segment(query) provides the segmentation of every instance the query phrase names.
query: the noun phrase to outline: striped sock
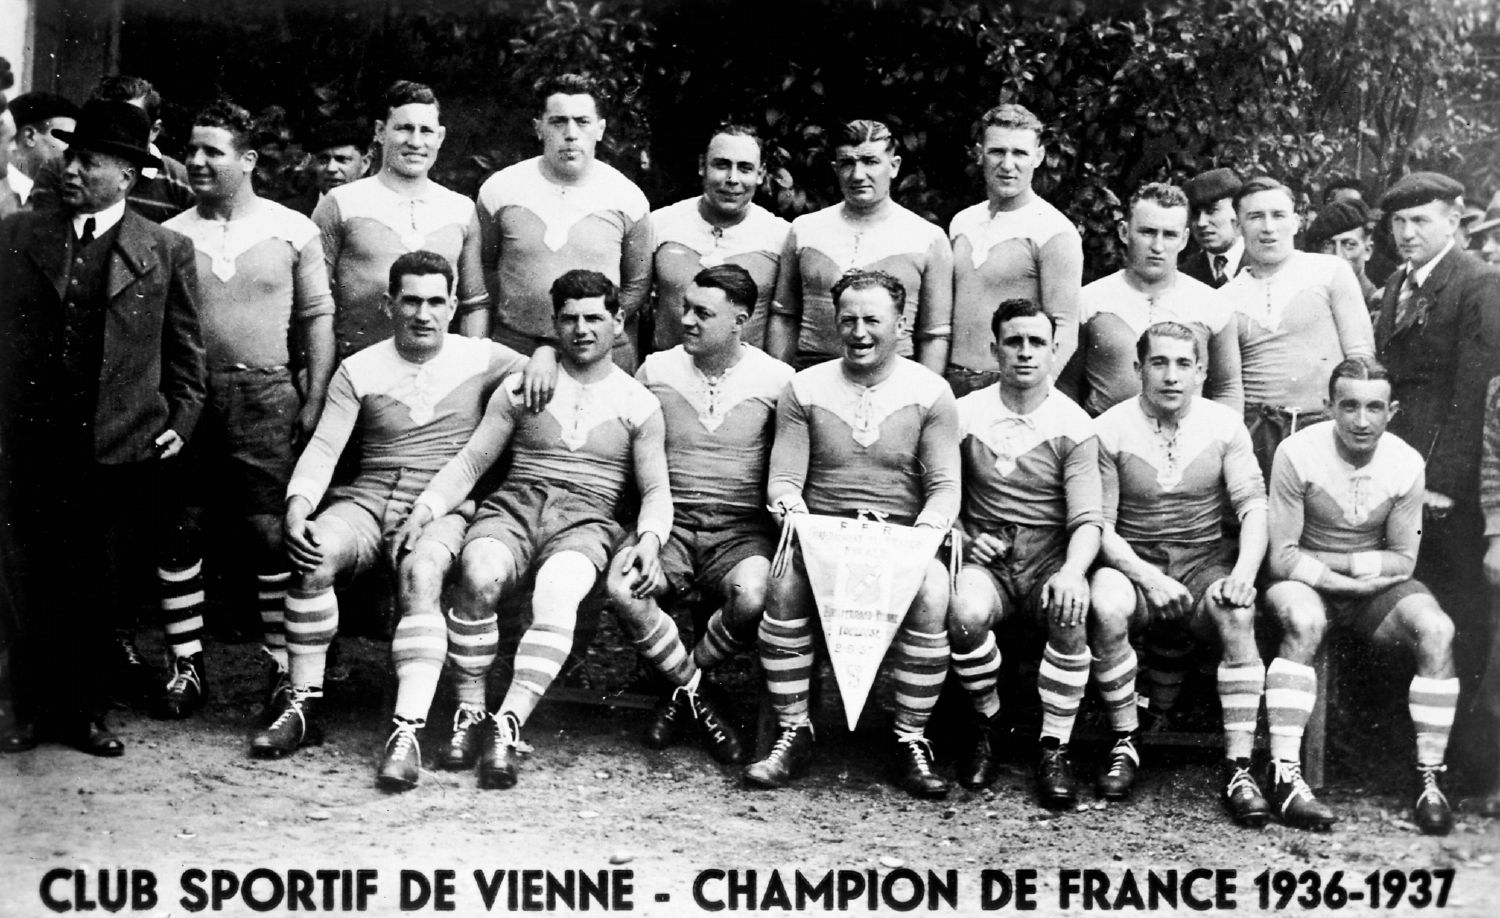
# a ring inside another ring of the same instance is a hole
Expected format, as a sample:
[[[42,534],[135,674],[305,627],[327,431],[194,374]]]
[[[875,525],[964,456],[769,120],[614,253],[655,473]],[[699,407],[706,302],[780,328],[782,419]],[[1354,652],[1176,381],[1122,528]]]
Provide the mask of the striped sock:
[[[1137,656],[1133,647],[1128,643],[1122,643],[1120,651],[1112,657],[1094,659],[1092,663],[1092,678],[1106,707],[1111,728],[1115,733],[1134,733],[1139,727],[1135,684],[1138,671]]]
[[[294,692],[321,695],[328,648],[337,632],[339,612],[336,594],[332,588],[315,591],[307,591],[294,586],[289,590],[286,600],[284,621],[286,630],[290,681]]]
[[[895,696],[894,701],[894,722],[896,738],[900,742],[923,739],[927,722],[941,692],[951,661],[949,640],[946,630],[933,633],[917,632],[903,626],[898,632],[893,643]]]
[[[1257,659],[1249,662],[1220,664],[1217,671],[1217,686],[1221,704],[1227,759],[1234,760],[1251,757],[1258,712],[1266,681],[1265,665]]]
[[[519,725],[524,725],[532,712],[559,673],[571,652],[576,619],[550,622],[534,622],[523,635],[517,647],[513,679],[500,708],[501,712],[513,715]]]
[[[1078,654],[1066,654],[1048,642],[1045,648],[1038,675],[1038,687],[1043,713],[1041,735],[1043,739],[1052,738],[1064,745],[1069,742],[1089,677],[1091,657],[1087,650]]]
[[[284,671],[288,666],[287,642],[284,621],[284,607],[287,587],[292,575],[286,571],[257,574],[257,606],[262,624],[264,648]]]
[[[966,653],[952,652],[952,668],[961,685],[968,694],[975,711],[988,720],[1000,712],[1000,703],[996,689],[1001,662],[1001,658],[993,632],[986,632],[983,643],[976,649]]]
[[[160,591],[160,604],[166,640],[173,657],[185,657],[203,652],[202,640],[204,627],[203,612],[205,597],[201,557],[182,568],[157,568],[157,575]]]
[[[1301,761],[1301,746],[1306,725],[1316,701],[1316,674],[1313,667],[1277,657],[1270,663],[1265,676],[1265,699],[1270,736],[1270,754],[1276,760]]]
[[[1145,651],[1145,669],[1149,674],[1149,686],[1150,706],[1156,711],[1164,713],[1174,708],[1181,691],[1192,650],[1192,645],[1179,639],[1156,637],[1148,639]]]
[[[448,656],[457,699],[460,704],[487,710],[487,694],[486,689],[488,674],[496,659],[499,640],[498,620],[495,614],[476,621],[460,620],[450,611],[447,618]]]
[[[698,673],[694,659],[687,651],[682,642],[675,622],[655,604],[650,603],[652,611],[645,633],[634,638],[634,643],[639,653],[674,686],[687,685]]]
[[[1453,724],[1460,690],[1458,678],[1435,678],[1415,676],[1410,683],[1408,700],[1410,714],[1415,728],[1418,764],[1422,766],[1435,766],[1443,764],[1450,732]]]
[[[438,684],[447,649],[447,630],[441,614],[408,614],[402,618],[396,627],[391,646],[392,659],[398,681],[394,715],[408,721],[424,723]]]
[[[699,641],[693,650],[694,661],[699,669],[710,669],[728,661],[738,654],[749,649],[752,643],[748,635],[743,639],[732,632],[726,623],[724,613],[722,609],[715,611],[710,618]]]
[[[781,728],[801,726],[810,723],[809,706],[811,673],[814,661],[814,637],[810,618],[780,621],[763,616],[759,629],[759,652],[766,680],[766,688]]]

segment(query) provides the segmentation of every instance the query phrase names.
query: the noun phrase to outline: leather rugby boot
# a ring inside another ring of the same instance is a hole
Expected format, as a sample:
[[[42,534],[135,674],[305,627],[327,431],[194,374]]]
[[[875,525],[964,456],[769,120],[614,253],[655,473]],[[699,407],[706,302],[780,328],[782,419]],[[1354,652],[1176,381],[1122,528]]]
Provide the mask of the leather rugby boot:
[[[293,692],[286,706],[272,723],[252,739],[251,754],[258,758],[281,758],[306,745],[320,745],[323,741],[323,731],[315,721],[315,710],[322,697]]]
[[[1222,795],[1226,809],[1238,825],[1257,828],[1265,825],[1270,820],[1271,810],[1250,770],[1250,759],[1243,758],[1226,762],[1224,767],[1226,782]]]
[[[1067,746],[1044,744],[1040,749],[1035,775],[1038,798],[1042,806],[1051,809],[1072,808],[1077,802],[1077,784]]]
[[[1128,799],[1135,784],[1140,757],[1135,745],[1134,736],[1127,734],[1118,736],[1102,769],[1096,777],[1096,794],[1104,800],[1118,801]]]
[[[267,723],[274,721],[280,714],[290,700],[292,693],[289,672],[275,657],[267,653],[264,659],[268,665],[263,692],[264,714]]]
[[[488,718],[489,728],[480,747],[478,783],[482,789],[508,789],[517,785],[519,758],[523,747],[519,735],[519,725],[514,716],[509,714]]]
[[[766,757],[747,766],[743,773],[745,781],[754,786],[773,789],[783,787],[807,770],[815,737],[810,723],[792,727],[782,727],[776,740]]]
[[[932,771],[933,752],[927,739],[897,740],[896,754],[897,784],[914,797],[929,799],[945,798],[949,791],[948,783]]]
[[[685,736],[692,726],[693,712],[686,696],[684,687],[676,687],[656,708],[652,721],[648,726],[643,736],[644,744],[649,748],[658,750],[664,749],[677,743]]]
[[[177,657],[173,659],[174,672],[152,712],[157,719],[185,719],[200,710],[205,703],[207,694],[205,662],[203,652],[183,657]]]
[[[448,742],[439,755],[439,766],[446,770],[464,770],[473,767],[484,739],[484,729],[488,726],[489,714],[483,709],[461,704],[455,712],[452,733]]]
[[[1278,759],[1273,762],[1273,779],[1269,801],[1282,822],[1293,827],[1326,832],[1338,819],[1330,808],[1316,799],[1312,791],[1300,774],[1300,762]]]
[[[957,781],[963,787],[974,790],[982,789],[995,781],[999,773],[999,751],[1000,739],[1004,734],[1004,728],[999,722],[999,713],[992,717],[976,717],[973,725],[970,744],[957,769]]]
[[[745,744],[738,728],[724,712],[728,705],[722,691],[706,679],[701,679],[698,691],[689,691],[684,688],[677,689],[686,695],[691,709],[701,728],[704,741],[714,759],[723,764],[737,764],[743,762],[746,756]]]
[[[384,790],[400,792],[416,787],[420,777],[421,765],[421,751],[417,738],[415,725],[405,721],[397,720],[393,731],[387,741],[376,778],[376,785]]]
[[[1423,834],[1434,835],[1448,835],[1453,828],[1454,820],[1451,807],[1445,795],[1438,784],[1438,775],[1446,770],[1445,764],[1436,766],[1418,766],[1419,792],[1414,805],[1414,820]]]

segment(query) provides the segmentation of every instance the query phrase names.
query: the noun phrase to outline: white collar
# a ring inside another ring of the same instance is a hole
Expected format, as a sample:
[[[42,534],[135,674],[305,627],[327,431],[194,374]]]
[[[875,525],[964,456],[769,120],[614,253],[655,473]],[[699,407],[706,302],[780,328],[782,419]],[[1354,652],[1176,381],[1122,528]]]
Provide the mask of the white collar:
[[[113,228],[123,218],[127,202],[123,199],[102,210],[92,214],[78,213],[73,217],[72,222],[75,237],[82,237],[85,221],[92,217],[95,222],[94,234],[96,238]]]
[[[1414,268],[1408,263],[1406,267],[1409,275],[1413,278],[1415,287],[1421,287],[1428,279],[1438,263],[1454,248],[1455,240],[1450,238],[1449,242],[1437,255],[1421,266]]]
[[[1237,274],[1243,258],[1245,248],[1242,236],[1237,236],[1231,246],[1222,253],[1205,253],[1211,266],[1216,257],[1222,256],[1226,258],[1224,271],[1226,279],[1231,279]]]

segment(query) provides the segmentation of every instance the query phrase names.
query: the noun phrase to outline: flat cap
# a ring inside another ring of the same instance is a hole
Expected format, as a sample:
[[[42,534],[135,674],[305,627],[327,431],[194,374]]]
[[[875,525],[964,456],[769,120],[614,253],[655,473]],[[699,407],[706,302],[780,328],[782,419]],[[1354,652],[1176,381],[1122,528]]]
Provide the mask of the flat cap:
[[[1206,171],[1186,181],[1183,186],[1184,191],[1194,209],[1204,208],[1221,199],[1234,195],[1240,188],[1242,183],[1240,177],[1232,170],[1226,167],[1221,167]]]
[[[1454,202],[1465,194],[1463,185],[1450,177],[1436,172],[1420,171],[1407,174],[1385,191],[1380,200],[1381,209],[1388,212],[1421,206],[1437,200]]]
[[[1359,228],[1367,227],[1370,219],[1369,211],[1362,202],[1352,200],[1332,203],[1322,209],[1309,227],[1305,236],[1306,245],[1309,250],[1314,250],[1328,240],[1343,233]]]
[[[64,96],[54,93],[42,91],[33,91],[18,96],[10,101],[10,107],[17,126],[35,125],[52,118],[63,117],[77,119],[81,113],[79,107]]]

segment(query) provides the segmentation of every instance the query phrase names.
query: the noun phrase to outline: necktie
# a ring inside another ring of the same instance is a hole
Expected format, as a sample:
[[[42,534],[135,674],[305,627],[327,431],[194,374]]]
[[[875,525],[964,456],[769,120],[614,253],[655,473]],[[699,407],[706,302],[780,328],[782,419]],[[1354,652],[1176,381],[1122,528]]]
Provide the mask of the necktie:
[[[1227,256],[1222,254],[1217,254],[1212,257],[1213,270],[1213,274],[1216,286],[1221,285],[1226,281]]]
[[[1396,307],[1396,326],[1401,326],[1405,323],[1417,289],[1413,270],[1408,266],[1399,292]]]
[[[79,238],[79,248],[86,247],[94,241],[95,235],[96,222],[94,217],[90,216],[85,219],[83,231]]]

